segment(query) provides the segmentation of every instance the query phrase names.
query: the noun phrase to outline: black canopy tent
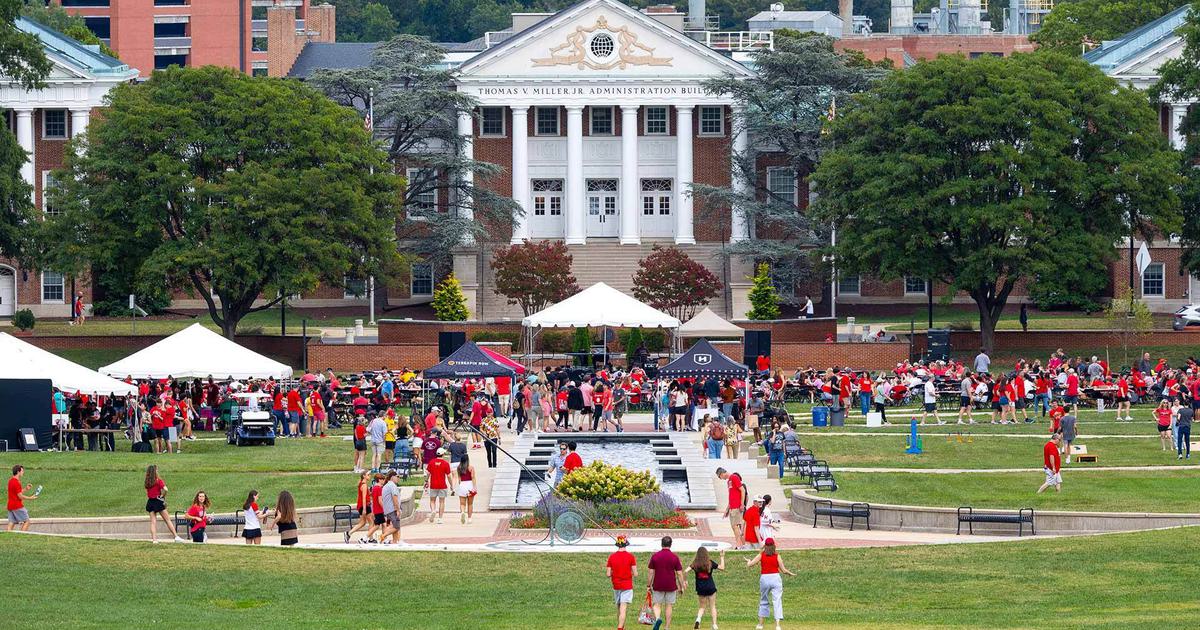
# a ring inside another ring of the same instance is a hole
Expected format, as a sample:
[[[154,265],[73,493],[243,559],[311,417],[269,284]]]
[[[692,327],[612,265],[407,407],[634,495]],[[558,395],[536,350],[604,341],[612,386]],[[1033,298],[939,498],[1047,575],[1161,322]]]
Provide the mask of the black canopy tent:
[[[659,375],[668,377],[719,376],[737,377],[744,378],[748,376],[749,368],[731,359],[719,351],[706,339],[701,339],[683,354],[659,370]]]

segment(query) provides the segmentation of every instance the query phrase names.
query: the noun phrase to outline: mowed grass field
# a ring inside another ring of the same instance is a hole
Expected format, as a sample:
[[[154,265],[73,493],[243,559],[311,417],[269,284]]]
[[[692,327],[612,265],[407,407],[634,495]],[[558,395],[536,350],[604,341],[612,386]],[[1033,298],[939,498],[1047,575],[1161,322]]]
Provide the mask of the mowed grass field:
[[[604,573],[605,554],[559,553],[372,552],[137,543],[0,534],[0,566],[19,580],[0,594],[6,628],[213,627],[293,628],[532,629],[540,628],[601,629],[614,627],[611,587]],[[1190,528],[1129,534],[975,544],[782,552],[786,564],[800,575],[785,578],[785,628],[1193,628],[1200,604],[1191,594],[1200,575],[1200,565],[1182,551],[1200,545],[1200,531]],[[719,620],[722,629],[752,628],[756,622],[758,575],[744,564],[746,553],[729,553],[725,572],[717,572]],[[690,582],[672,627],[690,628],[696,608]],[[647,554],[639,554],[639,590],[645,582]],[[636,627],[636,605],[626,627]]]
[[[138,515],[145,512],[144,471],[149,464],[156,464],[170,491],[167,502],[170,510],[185,509],[196,492],[203,489],[211,496],[215,512],[230,512],[240,509],[249,489],[257,489],[268,504],[274,505],[279,490],[291,490],[301,508],[354,503],[358,476],[351,472],[353,457],[352,443],[338,437],[289,440],[278,439],[275,446],[233,447],[220,440],[184,441],[181,454],[139,454],[130,452],[129,442],[118,440],[116,452],[81,452],[0,453],[0,468],[6,476],[14,463],[26,466],[25,482],[44,487],[42,496],[28,504],[33,517]],[[408,483],[419,484],[421,478],[410,478]],[[196,433],[203,438],[219,434]]]

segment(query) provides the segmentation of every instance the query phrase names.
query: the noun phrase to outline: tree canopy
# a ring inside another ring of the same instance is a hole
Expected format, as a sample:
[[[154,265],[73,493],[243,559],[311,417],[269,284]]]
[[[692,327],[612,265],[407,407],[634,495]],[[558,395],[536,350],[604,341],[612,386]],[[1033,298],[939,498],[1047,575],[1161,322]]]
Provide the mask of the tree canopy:
[[[996,321],[1018,281],[1070,295],[1095,295],[1107,285],[1106,263],[1113,255],[1115,244],[1130,233],[1172,233],[1178,229],[1177,156],[1158,129],[1157,115],[1142,93],[1123,87],[1083,60],[1050,53],[1030,53],[1008,58],[945,56],[890,75],[873,90],[852,100],[831,125],[830,147],[814,177],[819,196],[813,210],[819,219],[834,223],[838,230],[836,253],[839,268],[848,273],[869,273],[887,280],[910,276],[932,278],[969,295],[979,308],[982,347],[990,350]]]
[[[422,37],[401,34],[377,48],[369,67],[350,70],[320,70],[309,81],[339,103],[364,112],[373,104],[374,135],[393,163],[407,169],[401,197],[402,214],[396,231],[406,250],[445,269],[451,267],[452,251],[471,238],[480,243],[492,241],[497,230],[510,226],[520,207],[512,200],[474,182],[501,174],[501,169],[493,164],[463,157],[464,138],[457,131],[459,113],[472,111],[476,102],[470,96],[452,89],[452,73],[441,64],[445,51]],[[441,209],[429,208],[429,199],[437,199]],[[462,177],[472,173],[473,179]]]
[[[205,302],[214,322],[230,337],[242,317],[323,283],[341,285],[347,275],[359,277],[391,269],[400,262],[394,241],[397,179],[387,166],[385,154],[371,145],[359,117],[302,83],[280,79],[252,78],[233,70],[208,66],[196,69],[177,67],[155,72],[147,82],[114,87],[104,116],[94,119],[82,140],[71,145],[51,197],[64,214],[44,222],[39,237],[42,262],[49,268],[76,272],[93,264],[131,274],[139,283],[187,290]]]
[[[537,240],[499,248],[494,252],[491,264],[494,274],[496,291],[508,299],[508,303],[520,305],[524,316],[528,316],[565,299],[580,290],[571,271],[573,258],[564,242],[556,240]]]
[[[655,244],[651,253],[640,261],[638,270],[634,276],[633,294],[637,299],[682,321],[690,320],[697,311],[722,293],[723,285],[718,277],[683,251],[673,246],[664,247]]]
[[[1184,182],[1180,189],[1183,221],[1180,237],[1184,249],[1183,264],[1190,272],[1200,272],[1200,173],[1195,166],[1200,158],[1200,143],[1195,140],[1200,132],[1200,113],[1191,108],[1180,126],[1187,141],[1180,165]],[[1185,101],[1200,99],[1200,4],[1194,4],[1183,27],[1178,31],[1184,42],[1184,48],[1181,55],[1164,63],[1160,68],[1161,81],[1151,90],[1153,99]]]
[[[729,245],[726,253],[750,260],[769,262],[778,281],[793,282],[807,270],[811,245],[824,243],[826,229],[812,223],[808,215],[800,210],[808,203],[804,195],[779,196],[771,193],[759,175],[755,157],[764,153],[778,158],[778,165],[792,169],[799,182],[815,169],[825,148],[821,135],[832,110],[849,100],[850,95],[864,91],[888,71],[872,64],[856,51],[843,54],[834,50],[832,38],[820,35],[779,32],[774,49],[755,52],[754,60],[757,76],[753,82],[734,77],[709,80],[704,87],[711,94],[729,94],[744,110],[742,127],[752,139],[749,152],[735,156],[733,179],[741,188],[693,184],[693,193],[705,202],[702,212],[733,207],[743,211],[759,238]]]
[[[1043,49],[1074,55],[1081,55],[1085,47],[1090,49],[1106,40],[1112,40],[1188,3],[1188,0],[1058,0],[1050,13],[1046,16],[1041,29],[1029,37]]]

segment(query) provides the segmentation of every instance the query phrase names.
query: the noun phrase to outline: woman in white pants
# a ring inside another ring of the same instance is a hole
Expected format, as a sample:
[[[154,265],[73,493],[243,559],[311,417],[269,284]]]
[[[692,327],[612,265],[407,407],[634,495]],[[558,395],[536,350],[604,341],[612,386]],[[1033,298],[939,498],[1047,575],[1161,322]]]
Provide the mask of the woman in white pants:
[[[781,574],[796,575],[786,568],[776,550],[775,539],[769,538],[764,541],[764,545],[761,553],[747,561],[747,566],[752,566],[756,564],[760,565],[760,598],[756,630],[762,630],[765,619],[773,616],[776,630],[781,630],[781,622],[783,618],[783,607],[782,603],[783,589]]]

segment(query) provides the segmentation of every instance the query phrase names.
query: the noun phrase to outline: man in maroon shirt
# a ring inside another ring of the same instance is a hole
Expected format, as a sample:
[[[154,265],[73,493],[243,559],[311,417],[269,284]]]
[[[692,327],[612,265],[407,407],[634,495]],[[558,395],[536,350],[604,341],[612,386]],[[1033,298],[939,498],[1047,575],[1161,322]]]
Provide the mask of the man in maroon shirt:
[[[1053,485],[1057,491],[1061,491],[1061,458],[1060,451],[1062,443],[1062,433],[1055,433],[1047,443],[1043,446],[1045,481],[1038,490],[1037,493],[1041,493],[1050,486]]]
[[[661,541],[661,549],[652,556],[648,563],[649,582],[648,589],[651,593],[652,604],[656,620],[655,629],[669,629],[677,594],[683,592],[687,585],[680,559],[670,548],[673,542],[671,536],[664,536]]]

